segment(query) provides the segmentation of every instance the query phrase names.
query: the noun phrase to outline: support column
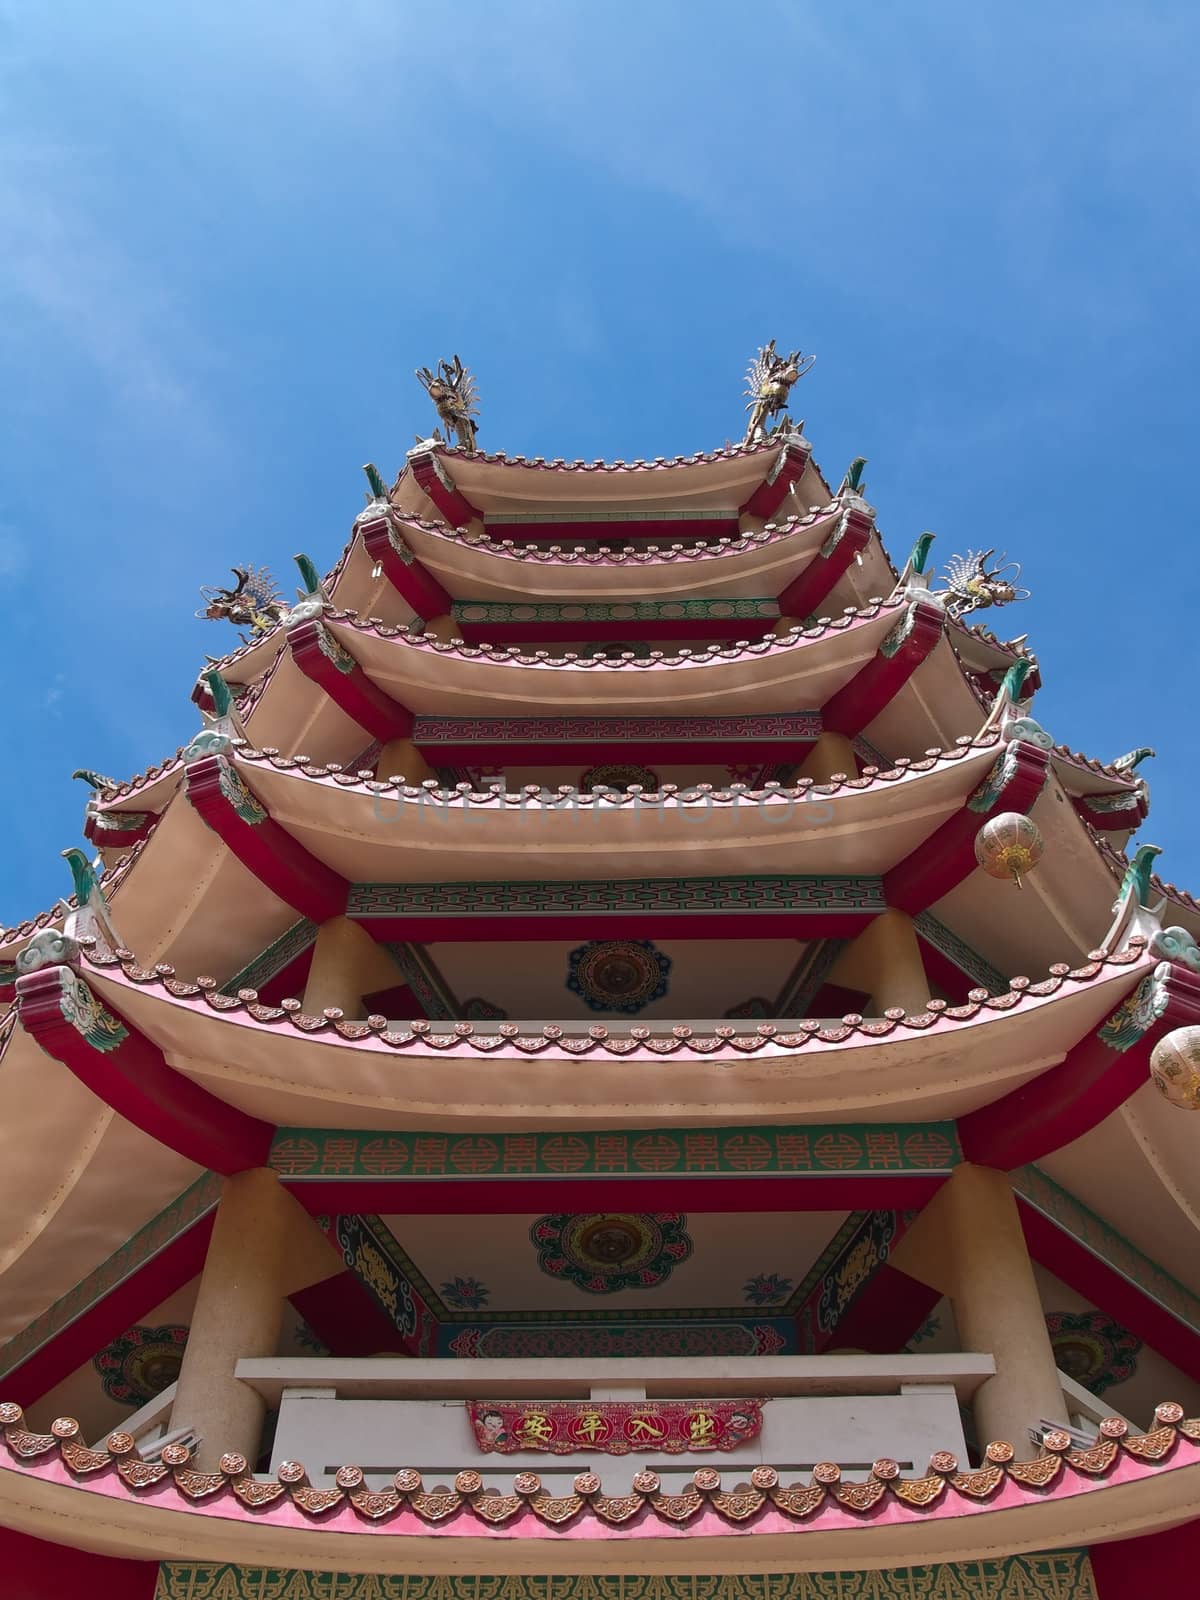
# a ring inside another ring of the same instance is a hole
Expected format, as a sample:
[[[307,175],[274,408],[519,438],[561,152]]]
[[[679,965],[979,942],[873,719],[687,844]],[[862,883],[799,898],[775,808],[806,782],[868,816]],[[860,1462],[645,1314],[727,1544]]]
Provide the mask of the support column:
[[[851,740],[844,735],[833,731],[825,731],[818,738],[797,771],[797,777],[808,777],[819,783],[829,781],[836,775],[852,778],[858,776],[857,758]]]
[[[876,917],[839,957],[829,973],[830,983],[869,994],[872,1014],[881,1014],[890,1008],[900,1008],[912,1014],[923,1012],[931,996],[919,945],[911,917],[903,912],[890,907]]]
[[[417,747],[411,738],[393,739],[383,746],[377,762],[376,779],[382,781],[395,776],[401,776],[410,785],[419,784],[426,779],[436,778],[436,774]]]
[[[362,996],[394,986],[400,981],[398,969],[385,949],[378,945],[362,927],[344,916],[336,916],[323,923],[318,931],[302,1002],[305,1014],[317,1016],[327,1008],[340,1008],[349,1019],[357,1019],[362,1011]]]
[[[891,1266],[950,1296],[963,1349],[994,1355],[997,1371],[977,1392],[974,1409],[980,1444],[1007,1439],[1021,1459],[1038,1454],[1027,1433],[1041,1418],[1066,1422],[1066,1409],[1041,1302],[1007,1173],[966,1163],[958,1168],[889,1256]]]
[[[189,1425],[203,1436],[194,1460],[199,1471],[216,1471],[222,1452],[239,1451],[253,1464],[257,1456],[265,1411],[263,1398],[233,1375],[236,1362],[242,1358],[274,1356],[278,1345],[284,1296],[336,1272],[341,1264],[319,1230],[269,1169],[255,1168],[226,1179],[205,1261],[171,1415],[171,1429]]]

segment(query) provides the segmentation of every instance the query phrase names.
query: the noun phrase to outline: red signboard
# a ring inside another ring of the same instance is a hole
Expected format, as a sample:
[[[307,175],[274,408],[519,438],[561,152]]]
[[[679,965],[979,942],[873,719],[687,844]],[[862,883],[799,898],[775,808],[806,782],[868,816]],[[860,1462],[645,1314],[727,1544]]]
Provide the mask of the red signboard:
[[[761,1434],[763,1400],[735,1400],[713,1401],[630,1401],[468,1402],[467,1408],[480,1451],[510,1454],[523,1450],[564,1455],[590,1449],[620,1456],[636,1450],[657,1453],[728,1451]]]

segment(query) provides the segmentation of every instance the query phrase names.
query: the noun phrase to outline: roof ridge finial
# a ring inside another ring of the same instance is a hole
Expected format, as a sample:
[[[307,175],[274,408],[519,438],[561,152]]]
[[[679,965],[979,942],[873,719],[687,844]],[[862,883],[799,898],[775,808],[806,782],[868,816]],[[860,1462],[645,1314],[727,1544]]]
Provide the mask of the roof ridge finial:
[[[743,443],[747,445],[766,442],[773,437],[791,431],[790,423],[785,414],[773,429],[768,426],[769,420],[785,412],[791,388],[813,366],[815,355],[804,356],[798,348],[784,356],[776,352],[775,340],[771,339],[750,362],[746,376],[747,410],[751,413]]]

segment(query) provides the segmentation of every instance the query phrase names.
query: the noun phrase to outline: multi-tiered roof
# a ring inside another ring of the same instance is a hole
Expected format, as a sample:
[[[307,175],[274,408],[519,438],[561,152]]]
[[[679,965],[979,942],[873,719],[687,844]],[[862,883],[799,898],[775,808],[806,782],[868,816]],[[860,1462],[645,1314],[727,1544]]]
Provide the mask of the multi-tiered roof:
[[[1087,1216],[1182,1279],[1168,1345],[1184,1371],[1200,1350],[1194,1239],[1200,1184],[1187,1122],[1148,1082],[1150,1049],[1170,1030],[1200,1020],[1200,906],[1150,875],[1151,850],[1125,855],[1149,807],[1136,753],[1115,763],[1075,753],[1035,720],[1039,665],[1022,639],[1005,643],[977,622],[1002,580],[982,560],[937,579],[925,538],[899,572],[882,546],[859,463],[832,489],[801,431],[762,419],[749,442],[686,458],[625,463],[544,461],[422,440],[389,490],[378,476],[338,564],[291,605],[267,604],[244,644],[203,674],[192,697],[203,727],[174,755],[123,783],[96,777],[83,830],[104,871],[75,860],[78,900],[9,930],[0,941],[0,998],[17,996],[2,1031],[0,1196],[0,1392],[31,1404],[104,1342],[194,1277],[212,1175],[271,1165],[312,1213],[391,1213],[563,1212],[679,1203],[696,1212],[915,1211],[962,1159],[1014,1172],[1032,1237],[1056,1229],[1055,1264],[1094,1247]],[[978,869],[979,829],[1002,813],[1029,817],[1045,850],[1023,893]],[[314,978],[318,930],[337,922],[367,934],[376,954],[331,988]],[[908,918],[919,960],[878,970],[855,955],[870,927]],[[123,1282],[122,1251],[142,1288],[114,1305],[95,1273]]]

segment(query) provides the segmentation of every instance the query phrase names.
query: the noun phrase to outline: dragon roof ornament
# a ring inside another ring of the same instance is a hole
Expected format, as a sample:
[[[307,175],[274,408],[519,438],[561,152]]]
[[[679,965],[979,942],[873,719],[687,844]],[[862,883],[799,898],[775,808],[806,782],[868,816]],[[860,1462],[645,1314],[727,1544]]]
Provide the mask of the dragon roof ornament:
[[[959,621],[977,611],[1029,598],[1031,592],[1019,584],[1021,567],[1003,554],[994,563],[995,547],[982,551],[968,550],[965,556],[956,554],[951,556],[942,575],[943,587],[934,588],[935,575],[930,570],[928,558],[935,535],[926,531],[920,535],[897,582],[895,593],[926,598],[942,606],[950,618]],[[1023,643],[1023,638],[1012,645]]]
[[[746,409],[750,414],[744,440],[746,444],[771,440],[792,432],[802,433],[803,423],[795,430],[785,412],[791,389],[798,380],[810,370],[815,360],[815,354],[806,356],[798,349],[783,355],[777,352],[773,338],[751,359],[746,376]],[[773,428],[767,424],[782,413],[780,420]]]
[[[196,617],[209,620],[225,620],[250,629],[250,636],[242,635],[244,645],[253,645],[280,624],[299,619],[295,614],[297,609],[317,599],[327,605],[329,596],[311,559],[300,552],[294,558],[305,586],[297,589],[297,606],[290,606],[284,601],[269,568],[249,566],[231,568],[237,581],[236,588],[202,586],[201,594],[206,603],[204,609],[195,612]]]
[[[435,371],[425,367],[417,369],[416,376],[434,404],[438,417],[459,448],[470,455],[475,452],[477,435],[478,391],[472,375],[456,353],[450,362],[440,360]],[[439,428],[432,437],[439,443],[444,442]],[[427,442],[418,437],[418,445]]]

